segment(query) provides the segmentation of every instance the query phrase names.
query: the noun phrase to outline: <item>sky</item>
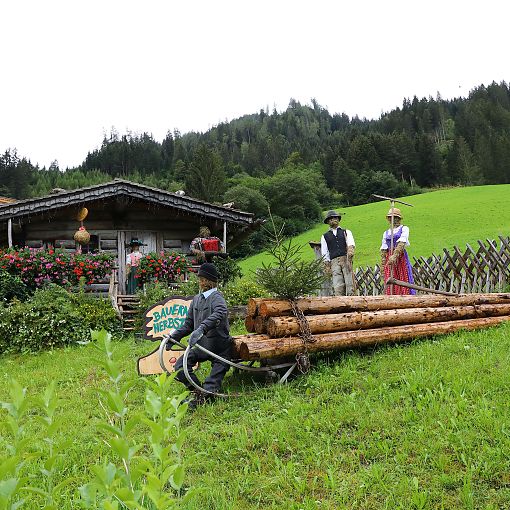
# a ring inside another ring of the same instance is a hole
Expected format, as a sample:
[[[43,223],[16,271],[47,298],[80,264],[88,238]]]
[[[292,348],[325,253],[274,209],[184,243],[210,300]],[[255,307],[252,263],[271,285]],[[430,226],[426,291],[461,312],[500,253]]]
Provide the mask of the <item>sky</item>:
[[[507,27],[510,8],[506,0],[465,1],[441,0],[315,0],[311,1],[151,0],[0,0],[0,153],[10,148],[42,167],[57,160],[61,169],[81,165],[88,152],[95,150],[113,127],[119,134],[148,132],[160,142],[168,131],[204,131],[221,122],[266,109],[284,111],[291,98],[307,105],[313,97],[330,112],[373,118],[402,105],[403,98],[441,96],[445,99],[467,95],[475,86],[510,80]]]

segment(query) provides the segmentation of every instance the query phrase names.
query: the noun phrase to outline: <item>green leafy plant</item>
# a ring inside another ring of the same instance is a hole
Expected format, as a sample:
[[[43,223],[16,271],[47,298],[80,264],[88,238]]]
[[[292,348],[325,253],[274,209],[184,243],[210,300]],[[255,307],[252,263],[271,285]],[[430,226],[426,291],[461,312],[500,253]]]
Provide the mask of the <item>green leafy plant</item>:
[[[56,285],[51,285],[42,289],[38,289],[30,299],[24,302],[15,301],[7,306],[0,308],[0,351],[10,352],[36,351],[41,349],[73,344],[82,341],[86,341],[89,337],[91,329],[104,328],[113,333],[120,333],[120,321],[111,305],[108,301],[100,299],[81,293],[72,293],[63,288]]]
[[[219,275],[219,281],[221,285],[225,285],[237,279],[242,277],[242,273],[237,261],[229,257],[223,258],[218,256],[212,257],[212,261],[215,265],[218,271]]]
[[[190,273],[187,281],[181,283],[178,287],[175,292],[176,295],[185,296],[191,296],[195,295],[199,293],[199,285],[198,278],[195,273]]]
[[[106,440],[117,462],[105,461],[102,465],[93,467],[94,478],[91,482],[81,487],[80,491],[85,508],[96,508],[117,509],[120,502],[121,507],[132,509],[153,508],[159,510],[175,508],[184,482],[184,469],[181,452],[185,434],[180,425],[187,408],[183,401],[188,392],[169,398],[170,386],[173,376],[168,377],[164,373],[153,381],[145,379],[147,385],[144,402],[144,413],[132,413],[127,401],[128,394],[135,381],[126,381],[113,355],[110,335],[105,330],[91,333],[98,348],[103,355],[100,363],[108,375],[110,383],[109,389],[100,391],[104,408],[107,413],[107,419],[99,424],[100,428],[109,435]],[[150,450],[142,450],[144,445],[133,440],[132,431],[142,424],[149,428],[150,434],[148,439]]]
[[[30,487],[24,489],[41,496],[44,502],[43,510],[58,510],[59,504],[61,489],[73,481],[73,477],[58,481],[59,468],[59,463],[65,455],[69,442],[61,439],[61,428],[63,425],[62,418],[57,416],[57,409],[60,403],[55,391],[56,385],[55,381],[52,381],[44,392],[42,397],[36,400],[36,405],[42,411],[42,415],[35,415],[35,419],[43,431],[44,440],[39,447],[38,456],[40,460],[39,470],[43,486],[38,488]]]
[[[295,245],[291,239],[283,240],[283,227],[278,231],[273,221],[272,246],[267,250],[277,264],[262,262],[261,267],[255,271],[256,281],[271,294],[279,298],[290,299],[296,299],[297,297],[317,292],[325,278],[322,272],[322,260],[305,261],[300,258],[302,246]]]
[[[133,409],[128,402],[130,392],[136,382],[136,378],[126,379],[114,357],[111,335],[104,330],[91,332],[95,344],[102,356],[96,362],[103,366],[108,377],[108,389],[99,389],[101,404],[107,415],[97,426],[104,435],[102,439],[109,448],[103,463],[92,467],[93,479],[79,489],[79,502],[82,508],[111,510],[125,508],[136,510],[149,509],[159,510],[177,508],[179,503],[185,500],[183,488],[185,474],[182,453],[182,448],[186,435],[180,424],[188,406],[183,402],[187,392],[170,397],[173,376],[167,377],[165,373],[154,379],[145,378],[146,387],[143,412]],[[0,403],[6,414],[5,423],[9,432],[9,439],[1,438],[8,455],[0,458],[0,510],[16,510],[35,502],[44,510],[55,510],[62,507],[63,489],[75,481],[75,477],[65,477],[58,467],[68,445],[62,438],[62,421],[58,414],[60,403],[55,391],[56,385],[53,381],[39,398],[28,398],[26,389],[13,379],[9,383],[10,401]],[[42,432],[42,440],[36,441],[30,432],[36,423]],[[135,437],[147,438],[148,448],[145,440],[136,442]]]
[[[17,299],[23,302],[30,294],[29,287],[21,280],[20,276],[11,274],[4,269],[0,269],[0,301],[8,302]]]
[[[29,440],[25,433],[26,416],[29,412],[29,401],[26,394],[26,388],[22,388],[16,380],[11,380],[9,384],[10,401],[1,403],[1,407],[8,413],[5,422],[10,433],[10,440],[5,443],[8,456],[0,462],[0,510],[15,510],[23,505],[25,500],[23,489],[29,478],[21,474],[25,463],[29,460],[28,449]]]
[[[247,305],[249,298],[262,297],[268,297],[268,291],[262,286],[251,279],[247,278],[242,278],[229,283],[223,287],[221,289],[228,306],[236,306]]]

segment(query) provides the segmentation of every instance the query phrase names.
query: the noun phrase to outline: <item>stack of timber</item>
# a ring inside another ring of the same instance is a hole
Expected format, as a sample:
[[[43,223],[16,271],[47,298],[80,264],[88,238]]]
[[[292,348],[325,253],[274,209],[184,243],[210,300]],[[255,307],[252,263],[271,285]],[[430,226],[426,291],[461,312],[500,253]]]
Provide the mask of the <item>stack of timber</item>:
[[[314,342],[308,342],[306,347],[309,352],[342,349],[396,342],[462,330],[473,330],[488,327],[510,320],[510,293],[489,294],[465,294],[450,296],[424,295],[408,296],[367,296],[304,298],[297,300],[297,304],[306,316]],[[249,300],[245,322],[247,329],[251,334],[234,337],[235,349],[242,360],[266,359],[294,355],[304,350],[298,321],[293,314],[291,302],[284,300],[258,298]]]

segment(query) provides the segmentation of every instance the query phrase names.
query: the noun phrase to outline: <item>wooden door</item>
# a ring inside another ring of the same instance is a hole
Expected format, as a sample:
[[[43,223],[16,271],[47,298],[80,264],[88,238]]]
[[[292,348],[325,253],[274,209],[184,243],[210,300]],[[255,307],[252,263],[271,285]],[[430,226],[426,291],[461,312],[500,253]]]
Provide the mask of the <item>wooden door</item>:
[[[157,239],[156,232],[144,231],[118,231],[118,247],[119,258],[118,262],[119,268],[119,293],[125,294],[126,290],[126,262],[127,254],[130,253],[129,242],[134,238],[142,241],[145,245],[140,247],[140,252],[144,255],[157,250]]]

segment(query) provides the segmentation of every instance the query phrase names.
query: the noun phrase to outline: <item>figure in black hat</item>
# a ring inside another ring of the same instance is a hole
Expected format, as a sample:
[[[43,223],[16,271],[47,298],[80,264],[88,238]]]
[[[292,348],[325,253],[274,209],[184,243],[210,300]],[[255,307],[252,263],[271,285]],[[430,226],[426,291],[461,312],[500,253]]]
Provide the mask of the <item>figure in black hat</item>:
[[[135,294],[136,290],[138,286],[138,281],[136,277],[137,270],[141,259],[143,258],[143,254],[140,251],[140,246],[146,246],[143,242],[136,238],[132,238],[129,244],[130,252],[126,258],[126,265],[127,287],[127,294]]]
[[[352,263],[354,255],[355,247],[354,239],[351,231],[339,227],[341,215],[334,210],[329,210],[323,222],[330,225],[330,229],[321,238],[321,252],[324,262],[326,274],[332,278],[333,294],[337,296],[344,295],[353,295],[353,267]]]
[[[198,270],[200,293],[194,297],[189,307],[188,314],[183,325],[171,334],[172,339],[180,340],[191,333],[188,342],[191,347],[188,358],[187,370],[197,385],[202,385],[193,371],[193,366],[198,362],[211,361],[211,370],[203,385],[204,389],[217,393],[221,388],[222,381],[229,368],[229,366],[209,356],[198,348],[192,348],[199,342],[204,347],[226,359],[231,359],[232,340],[229,331],[228,312],[224,296],[216,289],[219,276],[215,265],[211,263],[203,263]],[[182,370],[183,366],[183,357],[179,357],[175,365],[176,379],[184,384],[189,390],[194,391],[195,389],[186,378]],[[204,393],[196,392],[195,397],[189,404],[192,409],[207,398]],[[171,349],[171,343],[167,343],[167,349]]]

